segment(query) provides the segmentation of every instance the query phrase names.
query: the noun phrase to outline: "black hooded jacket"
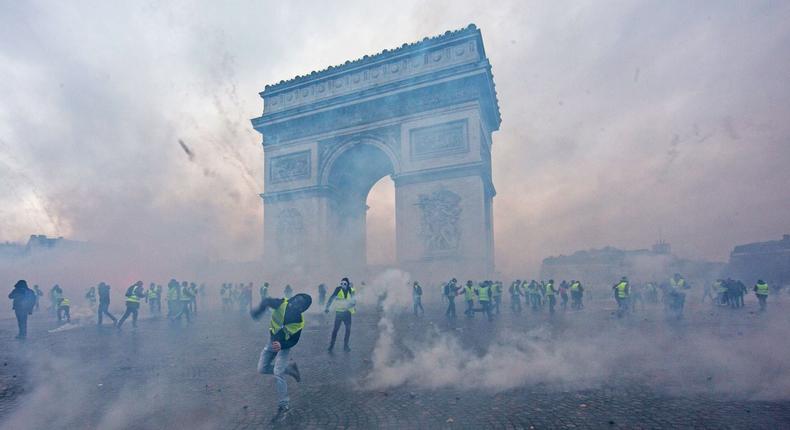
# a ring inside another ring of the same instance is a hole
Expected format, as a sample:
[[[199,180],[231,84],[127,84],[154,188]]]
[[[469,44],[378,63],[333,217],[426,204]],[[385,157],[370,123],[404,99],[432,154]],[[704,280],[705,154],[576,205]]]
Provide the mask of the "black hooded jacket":
[[[294,306],[294,302],[290,300],[286,308],[284,320],[284,324],[298,323],[302,320],[302,315],[310,306],[312,299],[309,295],[303,294],[299,294],[293,298],[300,296],[307,296],[307,305],[303,307]],[[282,349],[288,349],[296,345],[300,338],[302,331],[296,333],[286,340],[284,330],[280,330],[270,335],[270,339],[273,343],[276,341],[280,343]],[[284,299],[280,298],[264,298],[256,309],[250,312],[253,318],[257,319],[270,307],[273,311],[280,307]]]

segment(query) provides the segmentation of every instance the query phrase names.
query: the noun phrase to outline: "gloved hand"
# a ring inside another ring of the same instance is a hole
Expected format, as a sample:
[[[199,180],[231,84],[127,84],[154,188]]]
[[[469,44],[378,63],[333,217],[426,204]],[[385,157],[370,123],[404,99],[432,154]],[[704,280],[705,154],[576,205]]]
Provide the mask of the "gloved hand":
[[[326,313],[324,314],[328,314],[329,313],[329,309],[327,307],[324,312]]]

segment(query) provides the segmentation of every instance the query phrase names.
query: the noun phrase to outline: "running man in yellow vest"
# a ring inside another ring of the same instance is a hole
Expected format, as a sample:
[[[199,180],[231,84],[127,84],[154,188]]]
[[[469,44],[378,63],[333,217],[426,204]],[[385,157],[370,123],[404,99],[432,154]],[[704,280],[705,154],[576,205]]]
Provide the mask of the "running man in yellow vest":
[[[613,289],[616,301],[618,305],[617,315],[620,319],[624,314],[628,312],[628,305],[630,290],[629,283],[627,277],[623,276],[619,282],[613,286]]]
[[[261,352],[257,369],[259,373],[273,375],[276,381],[276,387],[278,398],[278,410],[271,422],[274,423],[283,421],[290,410],[287,383],[284,375],[292,376],[298,383],[301,379],[296,363],[289,363],[290,349],[297,344],[305,324],[303,314],[310,306],[312,302],[311,296],[304,294],[298,294],[290,298],[264,298],[258,307],[251,311],[252,318],[256,320],[262,316],[269,307],[273,310],[269,328],[270,340]]]
[[[129,287],[125,293],[126,299],[126,311],[115,326],[120,329],[127,318],[131,315],[133,327],[137,328],[137,322],[140,303],[145,295],[145,292],[142,281],[138,281]]]
[[[355,291],[348,278],[343,278],[338,286],[330,297],[325,308],[325,313],[327,313],[334,302],[335,306],[335,317],[331,340],[328,352],[332,353],[336,341],[337,333],[340,327],[341,323],[345,325],[344,346],[344,351],[350,352],[349,342],[351,330],[352,316],[355,312],[356,299],[355,296]]]
[[[766,311],[767,307],[767,299],[769,292],[769,287],[767,283],[762,280],[758,280],[757,284],[752,288],[759,301],[760,311]]]

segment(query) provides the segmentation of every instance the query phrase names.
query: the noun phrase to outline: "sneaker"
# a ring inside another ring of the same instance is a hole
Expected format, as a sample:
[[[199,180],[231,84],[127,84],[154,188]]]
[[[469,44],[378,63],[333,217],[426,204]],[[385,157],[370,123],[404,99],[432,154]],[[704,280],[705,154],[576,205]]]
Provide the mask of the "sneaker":
[[[271,420],[272,424],[280,422],[282,422],[286,419],[288,414],[290,410],[289,406],[279,406],[277,412]]]
[[[292,377],[297,381],[295,382],[301,382],[300,372],[296,363],[289,363],[284,373]]]
[[[349,346],[347,345],[344,346],[344,351],[346,352],[350,352],[351,350]]]

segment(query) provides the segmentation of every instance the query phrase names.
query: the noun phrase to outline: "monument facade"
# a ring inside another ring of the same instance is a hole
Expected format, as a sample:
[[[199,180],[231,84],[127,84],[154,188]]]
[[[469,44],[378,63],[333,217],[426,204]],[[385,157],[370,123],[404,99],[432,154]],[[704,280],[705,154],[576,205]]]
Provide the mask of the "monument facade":
[[[373,184],[388,174],[395,183],[397,265],[415,276],[439,279],[449,276],[483,277],[494,271],[493,206],[494,189],[491,166],[492,133],[499,129],[501,120],[491,70],[479,29],[472,26],[421,41],[265,87],[263,115],[251,121],[255,129],[263,135],[264,161],[264,262],[267,271],[289,273],[297,271],[323,277],[344,274],[365,275],[366,259],[366,239],[366,198]]]

